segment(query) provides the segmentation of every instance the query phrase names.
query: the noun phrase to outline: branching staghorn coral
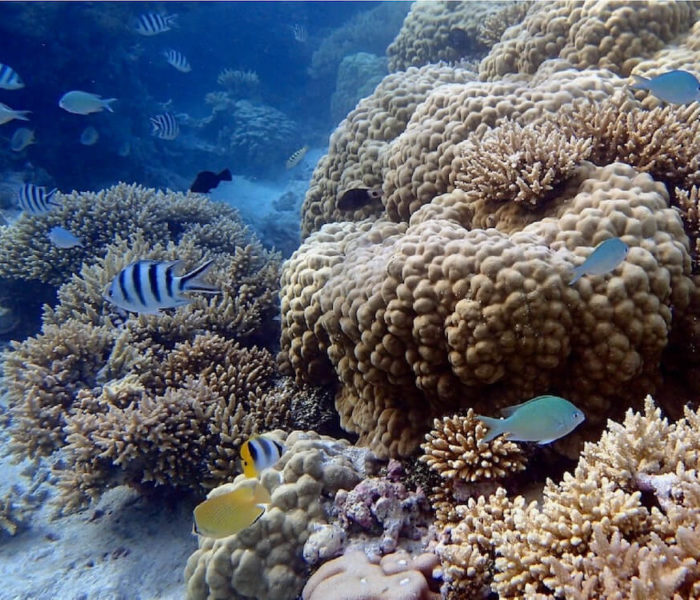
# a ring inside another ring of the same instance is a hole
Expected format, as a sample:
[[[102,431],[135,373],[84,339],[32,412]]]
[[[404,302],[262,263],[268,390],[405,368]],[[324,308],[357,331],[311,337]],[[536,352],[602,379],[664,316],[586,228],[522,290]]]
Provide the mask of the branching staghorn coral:
[[[256,91],[260,82],[258,75],[255,71],[248,70],[244,71],[227,68],[220,72],[217,78],[217,83],[226,89],[229,94],[236,97],[240,97],[249,96]]]
[[[623,424],[611,421],[599,442],[587,444],[573,474],[565,474],[560,483],[546,482],[541,501],[527,504],[521,496],[508,500],[504,490],[455,508],[462,519],[443,528],[438,549],[446,575],[446,597],[458,599],[465,589],[489,586],[502,597],[563,597],[577,599],[596,597],[643,597],[654,599],[697,596],[700,591],[700,525],[699,437],[700,413],[686,408],[684,418],[671,425],[647,396],[643,414],[627,411]],[[487,561],[472,561],[472,557],[485,551],[490,555]]]
[[[50,454],[63,447],[72,467],[59,472],[59,484],[65,493],[59,502],[65,510],[76,508],[108,487],[120,483],[165,485],[175,488],[200,489],[234,476],[239,444],[256,431],[290,424],[289,406],[296,389],[289,386],[276,387],[277,373],[273,357],[265,350],[249,346],[273,335],[279,260],[249,236],[237,236],[233,223],[216,220],[211,224],[199,224],[183,233],[179,243],[153,244],[139,231],[129,240],[117,239],[94,264],[83,266],[81,273],[60,288],[58,306],[45,309],[42,333],[16,344],[4,356],[13,450],[21,457]],[[193,295],[191,304],[155,315],[124,314],[102,298],[103,289],[123,267],[138,259],[183,260],[183,270],[201,263],[207,257],[215,261],[207,276],[222,292],[213,296]],[[237,241],[249,242],[237,247]]]
[[[457,187],[467,192],[472,191],[491,202],[501,202],[512,201],[525,208],[535,210],[557,193],[559,186],[572,177],[577,166],[591,154],[591,139],[568,136],[560,131],[553,123],[546,122],[539,124],[522,126],[512,121],[507,121],[483,135],[473,135],[459,145],[462,157],[456,160],[454,183]]]

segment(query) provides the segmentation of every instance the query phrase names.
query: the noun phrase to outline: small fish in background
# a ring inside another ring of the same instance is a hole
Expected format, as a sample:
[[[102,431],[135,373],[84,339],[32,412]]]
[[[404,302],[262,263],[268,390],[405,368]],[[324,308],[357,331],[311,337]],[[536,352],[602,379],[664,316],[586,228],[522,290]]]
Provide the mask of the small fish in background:
[[[673,70],[649,79],[638,75],[632,75],[635,79],[635,83],[630,86],[633,89],[647,90],[662,101],[674,104],[687,104],[695,101],[700,100],[700,82],[693,74],[683,70]]]
[[[174,272],[182,262],[181,260],[162,262],[150,260],[140,260],[125,267],[106,288],[102,297],[116,306],[128,311],[143,314],[156,314],[162,309],[178,307],[190,303],[191,299],[183,295],[189,291],[219,294],[220,290],[201,281],[201,278],[214,262],[210,259],[186,275],[176,276]]]
[[[524,403],[506,408],[501,411],[506,418],[500,419],[481,416],[477,416],[478,420],[485,424],[489,429],[482,441],[487,442],[502,434],[507,433],[509,441],[529,441],[536,442],[541,445],[547,444],[564,436],[572,431],[586,419],[584,413],[571,403],[563,398],[550,395],[544,395],[532,399]]]
[[[301,162],[308,151],[309,147],[305,145],[297,150],[287,159],[286,164],[286,169],[289,170],[295,167]]]
[[[367,205],[373,201],[381,198],[382,192],[381,188],[354,188],[344,192],[341,196],[336,205],[339,210],[346,211],[359,209]]]
[[[92,146],[98,141],[99,137],[99,133],[94,126],[87,126],[82,132],[80,138],[80,143],[86,146]]]
[[[300,43],[306,43],[308,40],[308,33],[306,27],[302,24],[297,23],[290,26],[293,36],[296,41]]]
[[[163,52],[167,62],[169,64],[179,71],[185,73],[191,72],[191,66],[187,59],[184,55],[177,51],[172,49],[168,49]]]
[[[629,250],[629,246],[617,237],[607,239],[599,244],[580,266],[573,268],[573,277],[569,284],[572,285],[584,275],[604,275],[614,270],[626,257]]]
[[[12,68],[7,65],[0,63],[0,89],[15,90],[23,88],[25,84],[16,72]]]
[[[264,513],[267,505],[272,501],[269,492],[256,478],[238,484],[235,488],[231,489],[231,484],[227,484],[212,491],[206,500],[195,507],[193,532],[202,536],[218,539],[233,535],[249,527],[257,521]]]
[[[203,171],[198,173],[194,181],[188,190],[196,193],[207,193],[218,186],[221,181],[232,181],[232,176],[229,169],[223,169],[219,174],[209,171]]]
[[[246,477],[258,477],[263,470],[276,464],[286,450],[285,446],[276,440],[272,438],[261,435],[250,438],[242,445],[240,451],[241,459],[244,473]]]
[[[105,99],[96,94],[77,90],[73,90],[65,93],[59,100],[58,106],[70,113],[84,115],[102,111],[106,109],[110,112],[114,112],[110,104],[116,101],[116,98],[111,98]]]
[[[179,125],[174,115],[168,111],[150,118],[152,126],[152,135],[161,139],[168,140],[173,140],[178,137],[180,130]]]
[[[0,103],[0,125],[4,124],[14,119],[23,120],[28,121],[29,119],[25,115],[29,114],[32,111],[24,110],[15,110],[3,103]]]
[[[118,156],[122,157],[126,157],[130,155],[131,149],[131,144],[129,140],[124,140],[119,146],[117,152]]]
[[[41,186],[37,186],[31,183],[25,183],[18,189],[18,202],[21,209],[28,214],[37,215],[45,214],[52,210],[52,208],[61,206],[62,205],[54,200],[54,196],[57,191],[56,187],[47,192],[45,187]]]
[[[77,246],[84,247],[81,239],[72,234],[70,231],[60,226],[55,226],[46,234],[51,243],[57,247],[63,249],[69,249]]]
[[[177,14],[146,13],[138,16],[134,30],[144,36],[154,36],[168,31],[177,26]]]
[[[10,141],[10,147],[13,152],[21,152],[30,145],[36,143],[34,131],[27,128],[21,127],[15,131]]]

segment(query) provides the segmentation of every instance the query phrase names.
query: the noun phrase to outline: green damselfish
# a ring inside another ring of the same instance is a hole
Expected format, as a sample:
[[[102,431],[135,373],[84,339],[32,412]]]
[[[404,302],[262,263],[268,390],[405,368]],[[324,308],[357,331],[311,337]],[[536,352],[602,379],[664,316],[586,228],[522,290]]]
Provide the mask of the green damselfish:
[[[541,444],[547,444],[566,435],[572,431],[586,419],[582,411],[565,399],[557,396],[543,395],[532,399],[526,402],[506,408],[501,411],[506,418],[501,419],[480,416],[476,417],[487,426],[489,430],[483,441],[487,442],[502,434],[508,434],[508,439],[512,441],[532,441]]]

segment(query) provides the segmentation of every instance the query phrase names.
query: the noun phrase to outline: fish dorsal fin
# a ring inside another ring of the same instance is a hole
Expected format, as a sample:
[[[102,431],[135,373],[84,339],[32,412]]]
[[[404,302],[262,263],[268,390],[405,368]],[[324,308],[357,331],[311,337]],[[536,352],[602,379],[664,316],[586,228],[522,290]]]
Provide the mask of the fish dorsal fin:
[[[529,404],[533,403],[542,399],[547,396],[538,396],[527,401],[519,404],[503,408],[499,412],[506,418],[510,416],[519,409]]]

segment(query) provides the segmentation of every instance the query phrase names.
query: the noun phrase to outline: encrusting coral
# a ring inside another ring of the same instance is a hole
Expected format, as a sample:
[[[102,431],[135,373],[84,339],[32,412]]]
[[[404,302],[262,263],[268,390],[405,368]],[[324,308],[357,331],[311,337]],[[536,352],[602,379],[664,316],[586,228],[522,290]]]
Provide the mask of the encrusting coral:
[[[643,414],[628,411],[622,424],[611,421],[599,442],[586,444],[574,473],[565,475],[559,483],[547,481],[540,501],[527,504],[521,496],[509,500],[503,488],[489,498],[470,499],[466,504],[455,506],[460,522],[445,524],[436,551],[441,558],[446,582],[442,592],[448,598],[463,598],[466,592],[483,595],[489,588],[503,597],[563,597],[575,599],[598,597],[666,599],[698,596],[700,589],[700,520],[699,439],[700,413],[686,408],[682,419],[670,425],[647,396]]]
[[[433,576],[433,569],[439,564],[435,554],[425,553],[413,558],[406,553],[400,552],[386,555],[379,560],[371,560],[361,551],[353,551],[324,564],[311,576],[302,593],[302,600],[439,600],[441,596],[437,591],[437,583]]]

